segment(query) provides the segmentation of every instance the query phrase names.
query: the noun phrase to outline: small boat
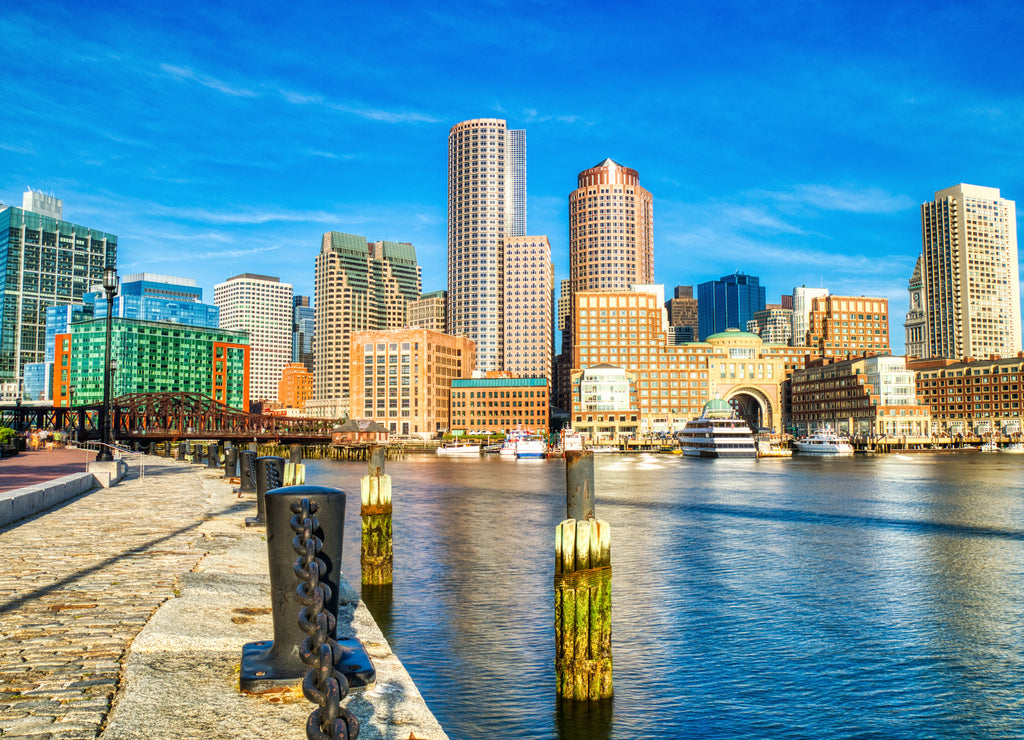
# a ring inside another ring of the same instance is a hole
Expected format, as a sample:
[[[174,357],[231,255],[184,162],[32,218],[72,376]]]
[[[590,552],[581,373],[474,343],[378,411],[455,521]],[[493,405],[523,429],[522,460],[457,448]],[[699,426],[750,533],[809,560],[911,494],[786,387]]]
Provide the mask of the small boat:
[[[517,459],[530,458],[543,458],[547,456],[547,445],[543,438],[532,435],[522,437],[517,440],[515,449]]]
[[[1012,443],[1000,449],[1001,452],[1010,453],[1020,454],[1024,453],[1024,444],[1020,443]]]
[[[737,416],[730,404],[720,399],[714,399],[706,403],[699,417],[688,422],[679,434],[680,446],[684,455],[693,457],[712,458],[725,457],[756,458],[757,452],[752,431],[745,421]]]
[[[448,443],[438,447],[435,453],[439,456],[458,456],[462,457],[469,456],[479,456],[481,452],[481,447],[479,444],[465,443]]]
[[[813,435],[799,439],[794,439],[793,444],[800,453],[806,454],[839,455],[853,454],[854,450],[848,439],[834,432],[830,425],[819,428]]]
[[[620,452],[620,447],[609,445],[596,445],[585,448],[595,454],[599,454],[616,453]]]
[[[982,452],[995,452],[1000,450],[999,444],[993,441],[989,441],[982,444],[979,449]]]
[[[577,432],[571,429],[563,429],[560,436],[560,446],[563,452],[572,451],[582,451],[584,448],[581,435]]]

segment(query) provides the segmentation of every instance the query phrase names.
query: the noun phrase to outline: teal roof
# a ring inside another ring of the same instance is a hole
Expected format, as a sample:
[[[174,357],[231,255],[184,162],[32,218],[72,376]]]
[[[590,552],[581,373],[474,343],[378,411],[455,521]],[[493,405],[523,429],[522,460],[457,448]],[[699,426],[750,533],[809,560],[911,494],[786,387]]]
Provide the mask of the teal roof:
[[[705,409],[713,411],[723,410],[727,411],[731,411],[732,409],[731,405],[726,401],[721,399],[710,399],[705,405]]]

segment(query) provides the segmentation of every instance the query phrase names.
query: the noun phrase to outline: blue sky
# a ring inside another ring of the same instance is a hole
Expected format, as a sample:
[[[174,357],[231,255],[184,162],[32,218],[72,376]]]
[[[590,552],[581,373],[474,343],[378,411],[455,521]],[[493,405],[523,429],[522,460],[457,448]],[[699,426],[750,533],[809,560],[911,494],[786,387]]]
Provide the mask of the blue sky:
[[[654,194],[656,280],[667,285],[696,284],[737,270],[761,277],[771,303],[798,284],[823,285],[835,292],[889,297],[894,349],[901,352],[907,281],[920,248],[919,204],[958,181],[1001,188],[1004,197],[1024,202],[1024,82],[1021,7],[1014,2],[880,4],[823,2],[609,3],[486,2],[449,3],[184,2],[15,4],[0,15],[0,200],[18,205],[27,185],[63,198],[65,219],[119,235],[121,273],[146,271],[195,277],[211,301],[213,285],[241,271],[275,275],[312,295],[313,265],[323,231],[336,230],[415,244],[427,291],[445,288],[447,131],[453,123],[473,117],[500,117],[527,131],[529,232],[550,236],[557,280],[568,273],[568,199],[578,172],[610,157],[640,172],[641,183]]]

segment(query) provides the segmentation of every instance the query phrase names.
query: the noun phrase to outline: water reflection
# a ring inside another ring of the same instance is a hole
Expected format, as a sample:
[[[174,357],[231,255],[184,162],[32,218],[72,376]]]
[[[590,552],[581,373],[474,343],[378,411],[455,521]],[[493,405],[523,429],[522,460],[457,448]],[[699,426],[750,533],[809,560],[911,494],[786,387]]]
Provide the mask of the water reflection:
[[[565,514],[564,469],[560,461],[441,460],[415,457],[388,465],[394,489],[394,587],[386,593],[363,589],[363,598],[452,739],[515,735],[522,738],[749,737],[1024,737],[1020,686],[1024,677],[1024,503],[1019,482],[1024,460],[978,454],[808,460],[702,461],[660,455],[610,456],[597,458],[597,513],[612,523],[614,699],[600,706],[560,707],[554,696],[553,574],[554,528]],[[310,462],[307,480],[356,492],[366,464]],[[359,518],[349,513],[344,572],[358,586]]]

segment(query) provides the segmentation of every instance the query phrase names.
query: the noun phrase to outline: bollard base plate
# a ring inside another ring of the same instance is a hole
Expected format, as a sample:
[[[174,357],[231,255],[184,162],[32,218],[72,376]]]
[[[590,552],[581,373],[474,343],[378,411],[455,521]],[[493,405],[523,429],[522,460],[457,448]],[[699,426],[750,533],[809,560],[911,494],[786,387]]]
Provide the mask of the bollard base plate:
[[[265,661],[268,651],[273,646],[273,641],[246,643],[243,647],[239,684],[241,693],[259,694],[277,692],[300,684],[308,671],[305,665],[295,668],[270,665]],[[337,640],[343,651],[343,658],[337,670],[347,677],[350,691],[364,690],[373,687],[376,679],[375,669],[365,649],[357,638],[346,638]]]
[[[246,517],[245,520],[245,527],[251,527],[258,526],[265,527],[266,523],[265,519],[261,519],[258,517]]]

